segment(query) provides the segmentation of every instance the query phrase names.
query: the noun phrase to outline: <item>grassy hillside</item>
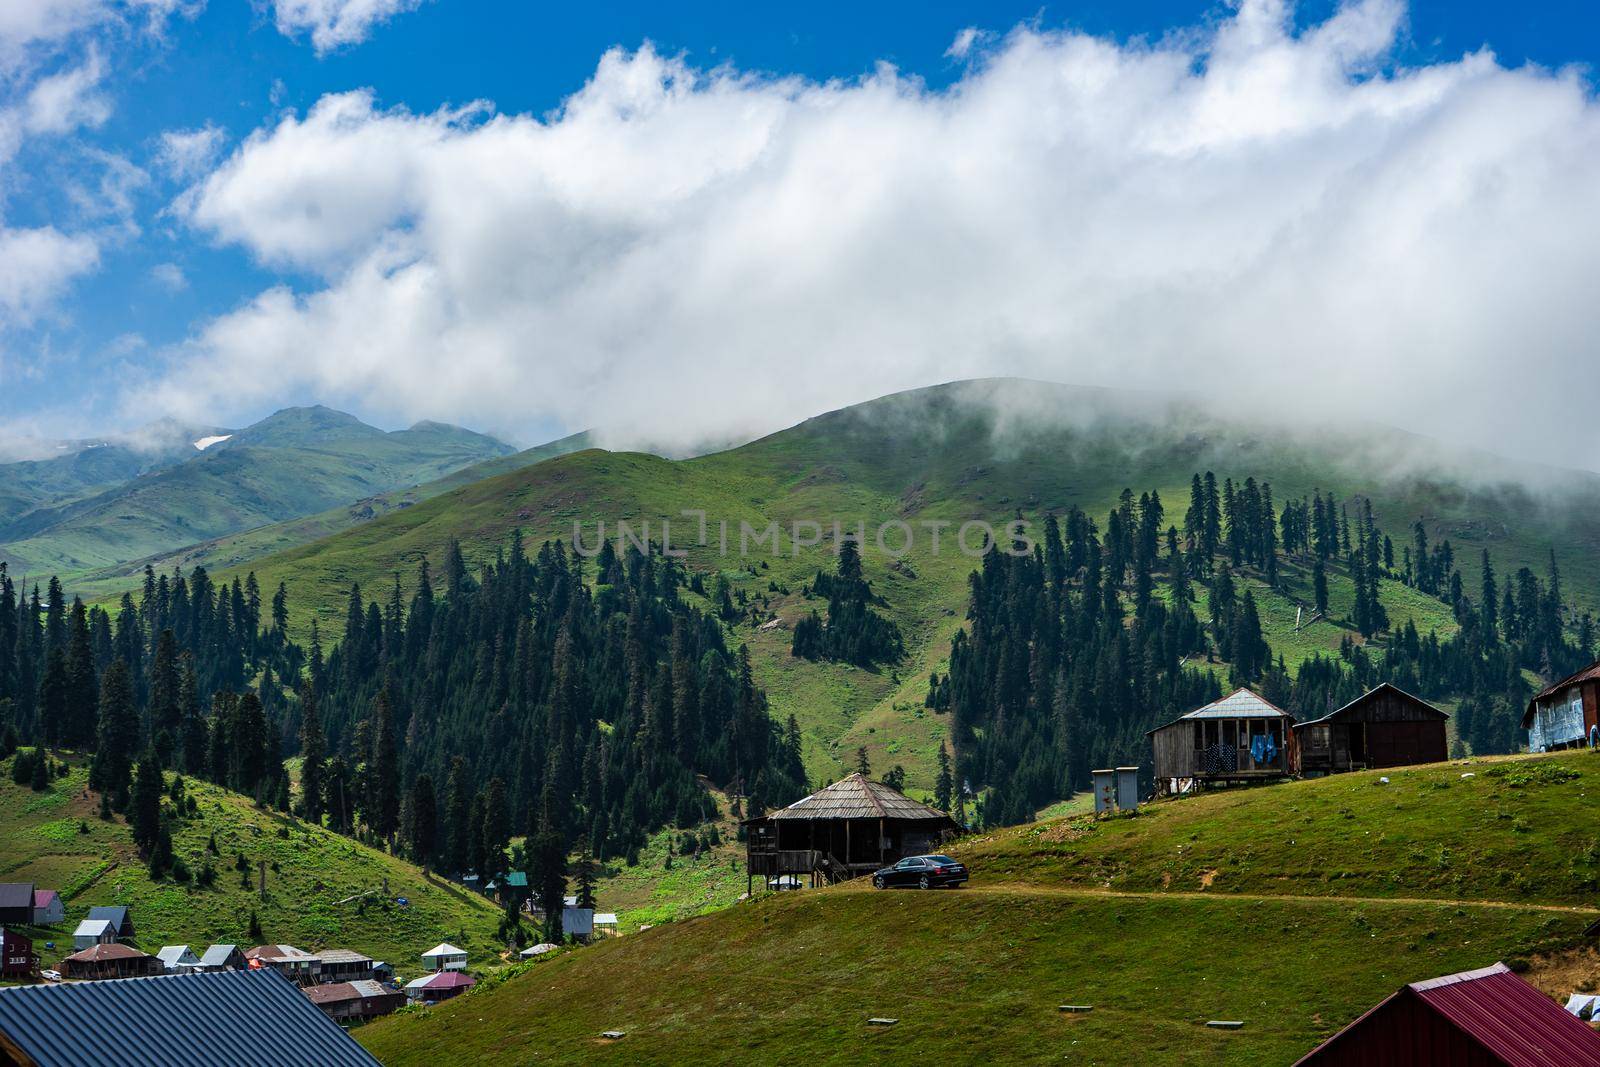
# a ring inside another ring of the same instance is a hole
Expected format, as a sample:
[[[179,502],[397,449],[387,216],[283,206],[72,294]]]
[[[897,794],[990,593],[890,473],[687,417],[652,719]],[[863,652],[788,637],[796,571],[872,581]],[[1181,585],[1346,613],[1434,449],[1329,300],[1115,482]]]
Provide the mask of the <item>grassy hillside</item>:
[[[122,818],[108,823],[98,818],[98,796],[87,794],[86,757],[68,756],[72,771],[41,794],[11,782],[9,759],[0,768],[0,881],[27,881],[62,892],[68,919],[56,929],[32,931],[48,967],[72,950],[71,931],[93,905],[123,904],[131,907],[139,948],[151,952],[166,944],[232,942],[248,947],[248,915],[257,912],[266,941],[290,943],[310,951],[329,946],[355,949],[392,963],[399,973],[413,976],[421,970],[418,954],[447,939],[469,950],[475,967],[498,961],[495,937],[501,912],[483,898],[427,874],[407,862],[292,818],[257,808],[248,799],[201,782],[187,781],[188,792],[197,802],[197,812],[175,825],[174,853],[196,872],[208,858],[218,871],[212,888],[151,880]],[[254,886],[260,860],[268,864],[265,898],[257,888],[245,889],[235,865],[240,852],[247,857]],[[404,896],[410,906],[397,906],[392,898]],[[47,939],[55,941],[55,950],[42,949]],[[218,854],[207,852],[214,837]]]
[[[350,582],[387,582],[396,570],[408,581],[424,553],[436,559],[450,538],[459,538],[472,559],[491,556],[515,527],[532,539],[572,538],[576,522],[592,546],[599,521],[614,538],[618,520],[648,524],[659,541],[664,519],[694,568],[724,573],[738,590],[767,604],[776,627],[740,626],[734,640],[750,644],[757,674],[779,716],[795,713],[805,733],[807,766],[814,777],[835,776],[864,745],[876,768],[904,764],[914,789],[931,786],[933,756],[946,722],[922,708],[927,674],[944,668],[950,635],[962,621],[972,558],[950,548],[959,523],[976,517],[1000,523],[1019,510],[1032,517],[1076,503],[1101,522],[1123,488],[1159,490],[1170,522],[1181,524],[1192,473],[1270,480],[1278,502],[1314,490],[1371,495],[1379,522],[1402,545],[1419,516],[1435,540],[1449,537],[1467,569],[1480,546],[1490,549],[1502,573],[1525,564],[1541,571],[1554,544],[1571,590],[1600,589],[1600,478],[1513,466],[1481,456],[1463,456],[1399,431],[1365,426],[1293,432],[1252,420],[1220,417],[1168,399],[1014,381],[984,381],[900,394],[831,414],[729,451],[678,462],[649,455],[585,450],[458,488],[329,537],[253,561],[266,587],[286,581],[302,635],[313,613],[336,635]],[[801,597],[801,587],[819,567],[831,567],[831,524],[867,526],[866,572],[907,638],[907,657],[896,667],[878,672],[795,660],[789,655],[791,623],[818,604]],[[1351,630],[1339,621],[1354,597],[1351,582],[1336,570],[1329,579],[1334,617],[1295,631],[1297,608],[1311,600],[1310,575],[1290,563],[1281,592],[1252,580],[1268,638],[1292,665],[1313,652],[1334,650]],[[1455,625],[1442,603],[1388,580],[1381,594],[1396,627],[1411,619],[1425,632]],[[879,523],[911,522],[914,544],[899,564],[872,545]],[[762,548],[740,559],[741,522],[760,532],[773,521],[786,530],[776,554]],[[806,519],[828,528],[826,544],[796,551],[787,532]],[[684,509],[708,513],[707,545],[698,545],[698,524]],[[935,554],[926,522],[947,522]]]
[[[197,565],[214,571],[243,567],[256,559],[325,538],[394,511],[402,510],[464,485],[526,467],[591,446],[591,436],[586,431],[514,453],[480,461],[436,479],[347,502],[321,512],[250,529],[87,572],[72,580],[74,591],[90,600],[119,594],[139,579],[147,563],[161,573],[181,568],[186,573]]]
[[[1103,821],[1076,815],[968,841],[952,849],[974,869],[973,884],[958,892],[875,892],[858,884],[769,897],[564,956],[495,988],[418,1016],[385,1020],[358,1035],[390,1067],[452,1055],[559,1063],[659,1063],[788,1055],[822,1063],[889,1062],[913,1043],[920,1057],[966,1063],[976,1047],[995,1062],[1240,1064],[1289,1063],[1403,983],[1508,959],[1528,962],[1535,982],[1570,984],[1600,978],[1600,959],[1574,951],[1592,919],[1597,837],[1585,828],[1589,793],[1600,789],[1600,758],[1578,756],[1483,761],[1379,774],[1362,774],[1155,804],[1135,816]],[[1237,1033],[1208,1030],[1208,1019],[1244,1020]],[[888,1032],[866,1026],[869,1015],[900,1019]],[[1060,1004],[1093,1004],[1086,1015],[1063,1015]],[[628,1034],[612,1045],[597,1038],[607,1028]]]
[[[41,506],[60,505],[113,488],[151,471],[195,457],[194,442],[201,438],[230,432],[219,428],[186,425],[165,418],[132,433],[94,440],[64,441],[40,444],[41,457],[0,463],[0,527]]]
[[[390,434],[323,407],[284,410],[183,461],[142,475],[101,492],[36,507],[0,525],[0,555],[19,573],[58,573],[66,576],[146,557],[217,536],[322,511],[376,493],[431,480],[485,458],[502,456],[511,449],[490,437],[430,422]]]

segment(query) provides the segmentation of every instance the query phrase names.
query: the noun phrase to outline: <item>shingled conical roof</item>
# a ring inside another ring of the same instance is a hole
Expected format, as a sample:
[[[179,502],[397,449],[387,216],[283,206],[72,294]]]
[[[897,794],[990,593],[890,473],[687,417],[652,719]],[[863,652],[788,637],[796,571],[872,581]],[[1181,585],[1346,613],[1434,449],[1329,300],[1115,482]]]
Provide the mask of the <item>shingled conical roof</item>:
[[[826,819],[877,818],[950,821],[950,817],[942,812],[913,800],[882,783],[873,781],[858,772],[782,809],[771,812],[767,817],[771,819]]]

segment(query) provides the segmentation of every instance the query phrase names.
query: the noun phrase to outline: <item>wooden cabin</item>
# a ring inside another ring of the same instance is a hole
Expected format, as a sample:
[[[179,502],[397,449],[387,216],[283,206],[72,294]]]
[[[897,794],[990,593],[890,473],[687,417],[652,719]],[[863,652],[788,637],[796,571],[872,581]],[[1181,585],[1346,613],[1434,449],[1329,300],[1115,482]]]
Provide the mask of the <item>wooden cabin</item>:
[[[1209,785],[1272,780],[1295,774],[1297,766],[1292,716],[1250,690],[1242,687],[1222,699],[1195,710],[1149,732],[1154,753],[1154,772],[1158,793],[1181,794]]]
[[[159,959],[126,945],[115,943],[95,945],[64,958],[59,965],[60,972],[67,978],[83,980],[102,980],[144,977],[163,974],[165,968]]]
[[[1528,748],[1530,752],[1545,752],[1593,744],[1600,717],[1600,660],[1558,681],[1535,694],[1530,700],[1522,720],[1522,728],[1528,731]]]
[[[1367,768],[1381,768],[1445,761],[1448,757],[1445,724],[1449,715],[1386,681],[1343,707],[1323,717],[1294,725],[1302,774],[1335,773]]]
[[[856,773],[784,808],[745,821],[747,852],[747,890],[755,879],[789,875],[809,878],[813,886],[868,875],[901,858],[932,852],[959,829],[950,816]]]

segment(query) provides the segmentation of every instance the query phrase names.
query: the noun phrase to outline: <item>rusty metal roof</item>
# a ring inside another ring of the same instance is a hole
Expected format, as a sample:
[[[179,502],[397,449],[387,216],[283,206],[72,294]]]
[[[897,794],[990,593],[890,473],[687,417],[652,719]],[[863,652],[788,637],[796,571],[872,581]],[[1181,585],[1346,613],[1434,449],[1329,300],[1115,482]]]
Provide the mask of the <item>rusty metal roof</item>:
[[[147,958],[148,954],[121,943],[99,943],[65,958],[75,962],[96,962],[120,959]]]
[[[382,983],[371,980],[356,981],[327,984],[305,988],[304,993],[315,1003],[320,1005],[383,996],[398,995],[398,991],[388,989]]]
[[[858,772],[786,807],[769,813],[767,819],[823,819],[882,818],[929,821],[950,821],[950,817],[942,812],[913,800],[882,783],[873,781]]]
[[[1316,1062],[1317,1056],[1376,1016],[1378,1011],[1398,998],[1415,997],[1485,1049],[1507,1067],[1600,1067],[1600,1034],[1511,972],[1502,962],[1492,966],[1407,985],[1303,1058],[1300,1063]]]
[[[1522,729],[1528,729],[1532,724],[1538,702],[1555,695],[1565,689],[1582,682],[1600,679],[1600,659],[1584,668],[1552,683],[1533,695],[1526,706],[1522,722]]]
[[[218,972],[105,981],[0,988],[0,1032],[36,1067],[194,1067],[196,1063],[225,1062],[232,1067],[378,1067],[378,1062],[284,977],[270,970]]]

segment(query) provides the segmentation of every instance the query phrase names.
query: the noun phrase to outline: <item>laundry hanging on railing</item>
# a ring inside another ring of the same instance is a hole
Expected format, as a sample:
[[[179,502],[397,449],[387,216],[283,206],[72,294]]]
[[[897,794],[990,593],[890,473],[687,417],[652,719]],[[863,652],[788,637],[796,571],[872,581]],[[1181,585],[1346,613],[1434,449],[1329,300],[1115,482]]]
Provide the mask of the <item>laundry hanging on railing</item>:
[[[1256,735],[1252,737],[1250,745],[1251,759],[1258,764],[1269,764],[1275,761],[1278,751],[1275,739],[1270,735]]]
[[[1238,750],[1233,744],[1219,743],[1207,747],[1202,754],[1202,762],[1206,774],[1213,775],[1236,771],[1238,767]]]

